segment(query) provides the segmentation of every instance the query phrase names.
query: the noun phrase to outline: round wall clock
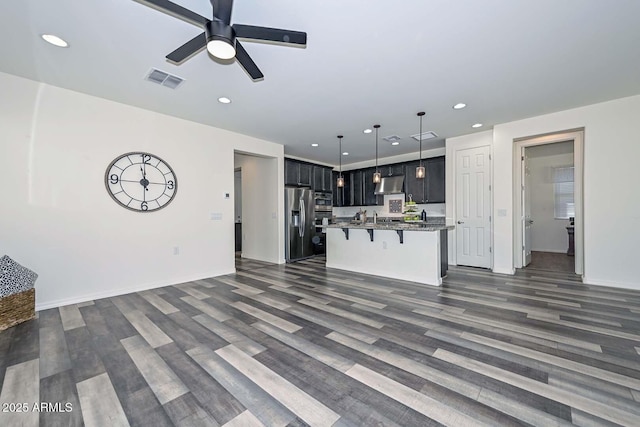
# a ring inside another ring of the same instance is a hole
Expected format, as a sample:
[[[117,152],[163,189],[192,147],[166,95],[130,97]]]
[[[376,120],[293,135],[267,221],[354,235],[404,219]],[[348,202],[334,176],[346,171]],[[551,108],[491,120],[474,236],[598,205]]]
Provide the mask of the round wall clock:
[[[151,154],[142,152],[132,152],[121,155],[111,162],[105,173],[105,184],[108,192],[115,201],[127,209],[139,212],[149,212],[161,209],[172,201],[177,191],[177,179],[171,167],[160,158]]]

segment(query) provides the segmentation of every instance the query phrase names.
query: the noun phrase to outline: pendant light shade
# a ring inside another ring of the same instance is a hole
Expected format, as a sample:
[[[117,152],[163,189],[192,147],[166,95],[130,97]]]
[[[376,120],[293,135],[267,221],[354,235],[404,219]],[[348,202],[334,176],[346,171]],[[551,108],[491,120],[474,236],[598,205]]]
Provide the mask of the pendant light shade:
[[[381,174],[378,169],[378,130],[380,126],[381,125],[377,124],[373,126],[375,130],[376,146],[375,168],[375,171],[373,175],[373,183],[377,184],[381,182]]]
[[[342,149],[341,147],[343,135],[338,135],[339,143],[339,175],[337,181],[337,187],[340,188],[344,187],[344,178],[342,174],[341,165]]]
[[[426,175],[426,171],[425,168],[422,163],[422,119],[425,114],[425,112],[418,112],[417,114],[420,118],[420,122],[419,143],[419,149],[420,163],[418,167],[416,169],[416,178],[419,179],[424,179]]]

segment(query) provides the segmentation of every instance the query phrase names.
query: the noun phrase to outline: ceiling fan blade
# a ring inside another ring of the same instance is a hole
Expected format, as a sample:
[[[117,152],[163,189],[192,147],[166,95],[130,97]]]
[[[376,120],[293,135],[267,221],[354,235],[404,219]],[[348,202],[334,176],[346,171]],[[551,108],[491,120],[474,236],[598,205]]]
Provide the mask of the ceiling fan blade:
[[[206,37],[204,32],[203,32],[178,48],[165,57],[170,61],[176,63],[180,63],[201,50],[206,47],[207,42]]]
[[[289,43],[302,45],[306,45],[307,40],[307,36],[306,32],[303,32],[272,28],[248,25],[234,24],[232,26],[237,37],[241,38],[257,40],[263,40],[284,43]]]
[[[134,0],[140,3],[146,5],[192,24],[203,28],[210,20],[194,12],[167,0]]]
[[[255,63],[248,54],[239,41],[236,41],[236,58],[238,62],[254,81],[265,77]]]
[[[213,16],[224,22],[224,23],[228,25],[230,24],[231,16],[233,5],[233,0],[210,0],[213,8]]]

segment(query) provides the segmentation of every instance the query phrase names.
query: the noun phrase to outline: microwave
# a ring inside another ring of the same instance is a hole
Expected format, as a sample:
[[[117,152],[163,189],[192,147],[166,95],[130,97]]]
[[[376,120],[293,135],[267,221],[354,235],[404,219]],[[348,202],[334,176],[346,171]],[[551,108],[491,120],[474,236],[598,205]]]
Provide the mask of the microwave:
[[[333,206],[332,205],[332,193],[325,193],[317,192],[314,194],[315,210],[318,211],[331,211]]]

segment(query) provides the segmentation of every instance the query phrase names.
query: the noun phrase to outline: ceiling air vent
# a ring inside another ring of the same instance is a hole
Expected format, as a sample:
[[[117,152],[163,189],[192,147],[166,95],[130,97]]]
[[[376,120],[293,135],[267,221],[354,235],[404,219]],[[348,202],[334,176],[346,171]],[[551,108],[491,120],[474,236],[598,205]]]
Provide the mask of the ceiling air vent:
[[[169,88],[174,89],[178,88],[185,80],[179,77],[162,71],[154,68],[153,67],[145,77],[145,80],[162,85]]]
[[[427,131],[420,134],[411,135],[411,137],[417,141],[430,139],[437,138],[438,136],[435,132],[431,131]]]
[[[401,140],[401,138],[399,136],[395,135],[390,135],[392,136],[383,137],[383,140],[390,142],[396,142]]]

